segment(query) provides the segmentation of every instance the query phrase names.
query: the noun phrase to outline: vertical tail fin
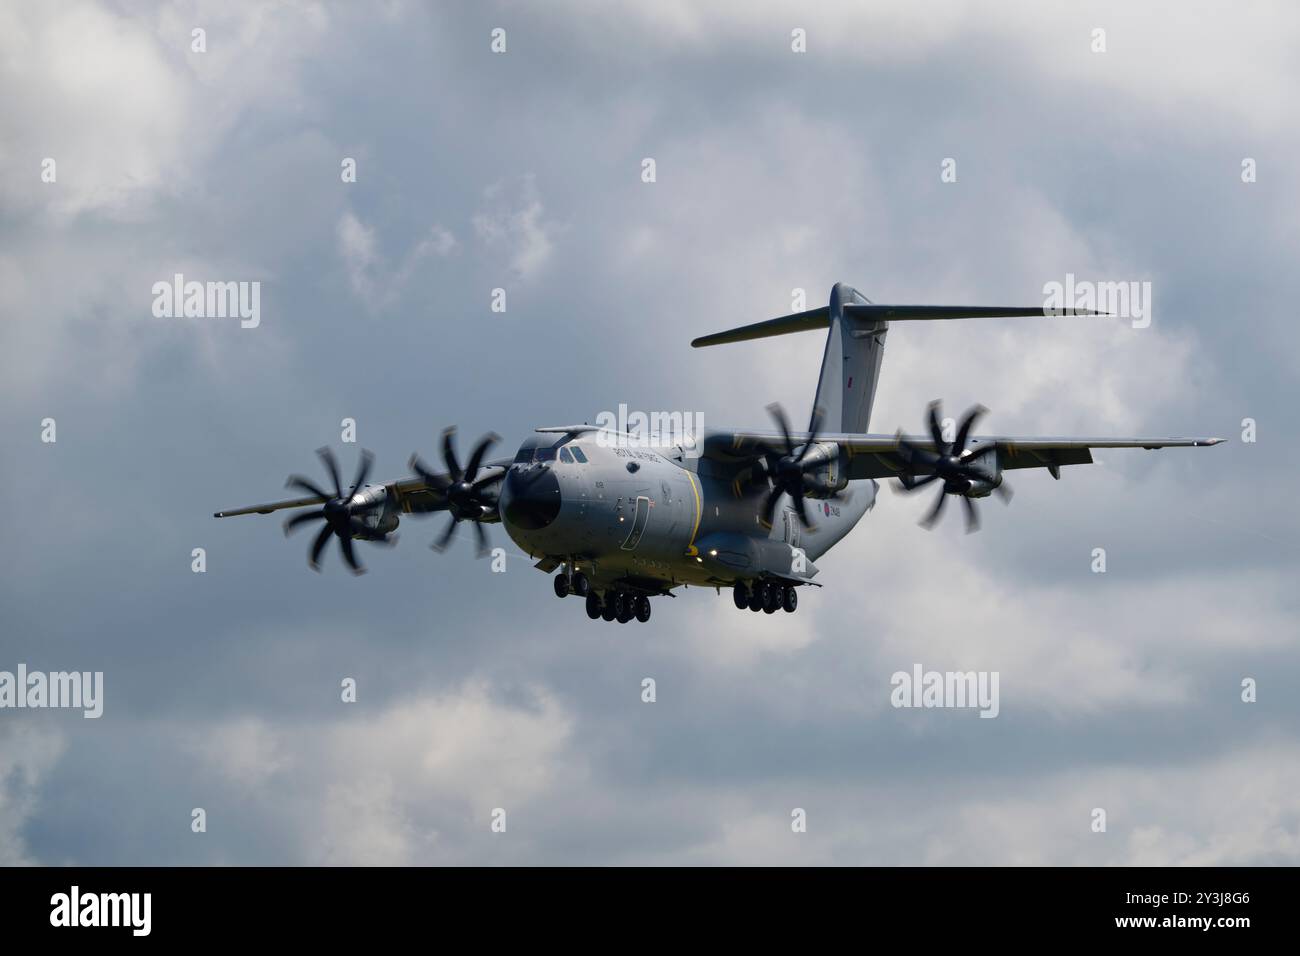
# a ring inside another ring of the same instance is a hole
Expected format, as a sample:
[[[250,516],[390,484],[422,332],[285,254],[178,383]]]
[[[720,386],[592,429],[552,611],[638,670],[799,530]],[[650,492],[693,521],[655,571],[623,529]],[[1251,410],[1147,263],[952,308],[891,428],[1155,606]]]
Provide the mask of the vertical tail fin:
[[[821,412],[821,430],[833,432],[867,432],[879,376],[888,326],[888,322],[854,317],[846,306],[871,304],[857,290],[838,282],[832,289],[827,314],[829,329],[814,404],[814,416]]]
[[[691,346],[698,348],[816,329],[829,329],[814,405],[814,416],[821,410],[821,431],[867,431],[879,373],[888,323],[883,318],[854,316],[853,306],[870,305],[869,301],[852,287],[838,282],[831,290],[830,305],[694,339]]]

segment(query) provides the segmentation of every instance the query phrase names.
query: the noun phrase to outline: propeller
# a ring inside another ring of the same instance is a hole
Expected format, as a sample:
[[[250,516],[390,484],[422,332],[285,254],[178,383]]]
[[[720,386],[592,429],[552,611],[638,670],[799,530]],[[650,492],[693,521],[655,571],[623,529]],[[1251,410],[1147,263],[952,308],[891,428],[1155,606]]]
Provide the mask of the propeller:
[[[773,484],[762,506],[762,520],[770,528],[777,503],[782,495],[789,495],[794,503],[794,509],[801,524],[808,529],[811,525],[804,503],[804,498],[807,488],[804,478],[808,471],[827,464],[823,458],[808,459],[815,446],[823,417],[822,408],[814,408],[809,437],[796,454],[796,446],[784,411],[778,403],[767,405],[767,410],[775,421],[783,437],[784,447],[765,446],[773,461],[767,464],[768,475]]]
[[[980,524],[975,504],[968,494],[976,482],[989,484],[1004,502],[1010,502],[1012,491],[1000,475],[983,467],[980,458],[997,447],[992,442],[974,451],[967,450],[966,445],[975,422],[987,412],[987,408],[978,405],[970,409],[960,423],[953,442],[944,441],[940,418],[941,403],[936,400],[928,406],[928,426],[935,450],[915,445],[898,433],[898,453],[910,470],[898,478],[904,492],[911,493],[933,482],[942,480],[943,486],[932,507],[919,523],[928,529],[932,529],[942,513],[948,495],[958,495],[963,502],[967,533],[978,531]],[[918,478],[917,472],[930,472]]]
[[[309,567],[320,572],[320,557],[331,535],[338,536],[342,557],[355,575],[363,574],[365,569],[358,560],[353,548],[353,537],[380,542],[390,541],[388,534],[379,534],[367,526],[358,515],[371,511],[381,503],[382,499],[356,504],[352,503],[355,495],[364,485],[373,461],[373,454],[363,449],[355,480],[350,491],[345,492],[342,486],[337,462],[328,446],[316,450],[331,479],[332,493],[300,475],[291,475],[286,482],[286,487],[297,488],[324,500],[321,510],[297,514],[283,522],[286,536],[301,526],[314,521],[325,521],[309,551]]]
[[[455,448],[456,427],[450,426],[442,432],[442,451],[447,474],[436,474],[414,453],[409,461],[410,466],[424,481],[428,487],[440,493],[445,497],[451,518],[444,531],[430,546],[441,553],[448,547],[455,533],[456,525],[464,519],[474,524],[478,545],[478,557],[484,557],[490,550],[488,536],[479,521],[495,511],[495,498],[484,493],[487,487],[501,477],[495,472],[479,477],[478,473],[489,448],[501,439],[495,432],[483,436],[475,446],[464,469],[460,465]]]

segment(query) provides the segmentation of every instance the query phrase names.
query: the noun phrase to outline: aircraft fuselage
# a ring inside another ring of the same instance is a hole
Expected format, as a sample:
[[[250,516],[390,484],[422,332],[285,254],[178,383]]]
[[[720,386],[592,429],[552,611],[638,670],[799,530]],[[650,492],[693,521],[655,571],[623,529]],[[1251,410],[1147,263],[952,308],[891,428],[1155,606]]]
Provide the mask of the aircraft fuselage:
[[[852,482],[834,499],[808,501],[809,527],[802,527],[785,495],[779,501],[771,527],[764,526],[756,503],[768,486],[715,477],[681,445],[653,447],[613,433],[593,431],[578,435],[543,433],[524,442],[502,481],[498,510],[506,532],[523,551],[550,566],[571,565],[586,574],[594,589],[628,588],[649,593],[664,592],[682,584],[717,587],[768,577],[795,584],[809,582],[817,570],[813,562],[847,533],[875,503],[875,481]]]

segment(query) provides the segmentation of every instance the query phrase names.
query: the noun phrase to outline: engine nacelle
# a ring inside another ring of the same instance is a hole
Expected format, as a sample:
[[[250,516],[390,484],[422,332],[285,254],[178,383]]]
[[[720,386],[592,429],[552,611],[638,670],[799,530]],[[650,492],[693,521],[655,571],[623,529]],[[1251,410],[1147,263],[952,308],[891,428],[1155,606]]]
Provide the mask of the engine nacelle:
[[[398,515],[394,512],[382,511],[363,517],[363,523],[371,530],[378,534],[387,534],[396,530],[400,522]]]
[[[802,477],[807,496],[816,499],[828,498],[847,487],[849,481],[847,471],[842,465],[839,446],[834,443],[817,442],[804,457],[803,464],[807,469]]]
[[[385,535],[395,530],[400,522],[396,502],[388,494],[386,486],[380,484],[365,486],[352,496],[351,503],[357,517],[368,531],[376,535]]]
[[[994,480],[988,481],[973,477],[965,479],[970,486],[964,493],[967,498],[983,498],[987,497],[1002,484],[1002,472],[997,457],[997,449],[991,449],[978,455],[967,457],[979,470],[991,476]]]

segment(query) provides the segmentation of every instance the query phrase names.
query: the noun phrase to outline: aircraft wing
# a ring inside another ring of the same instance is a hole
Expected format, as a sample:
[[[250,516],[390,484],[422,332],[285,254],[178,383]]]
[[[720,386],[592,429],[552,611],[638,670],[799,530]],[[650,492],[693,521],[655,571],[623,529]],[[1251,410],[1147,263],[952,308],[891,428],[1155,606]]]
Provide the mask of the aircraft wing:
[[[975,451],[992,443],[997,446],[997,459],[1001,469],[1046,468],[1057,478],[1062,465],[1087,464],[1093,461],[1091,450],[1095,448],[1130,448],[1151,449],[1211,446],[1223,442],[1222,438],[1076,437],[1026,437],[974,436],[967,441],[967,451]],[[933,451],[935,447],[932,437],[853,433],[821,433],[816,436],[819,443],[835,443],[845,451],[848,459],[848,478],[853,479],[886,478],[904,474],[925,474],[906,463],[898,451],[900,438],[915,446]],[[777,430],[730,431],[710,430],[702,442],[702,456],[723,465],[741,466],[771,451],[780,452],[785,446],[784,436]],[[809,433],[791,434],[796,445],[807,442]]]
[[[424,513],[446,510],[447,502],[444,491],[452,481],[447,473],[435,473],[432,484],[420,476],[383,482],[388,493],[398,505],[398,510],[403,513]],[[214,517],[227,517],[251,514],[268,514],[276,511],[322,504],[327,498],[316,496],[298,498],[243,507],[215,512]],[[481,467],[480,479],[494,470],[503,476],[512,459],[507,457],[485,462]]]

